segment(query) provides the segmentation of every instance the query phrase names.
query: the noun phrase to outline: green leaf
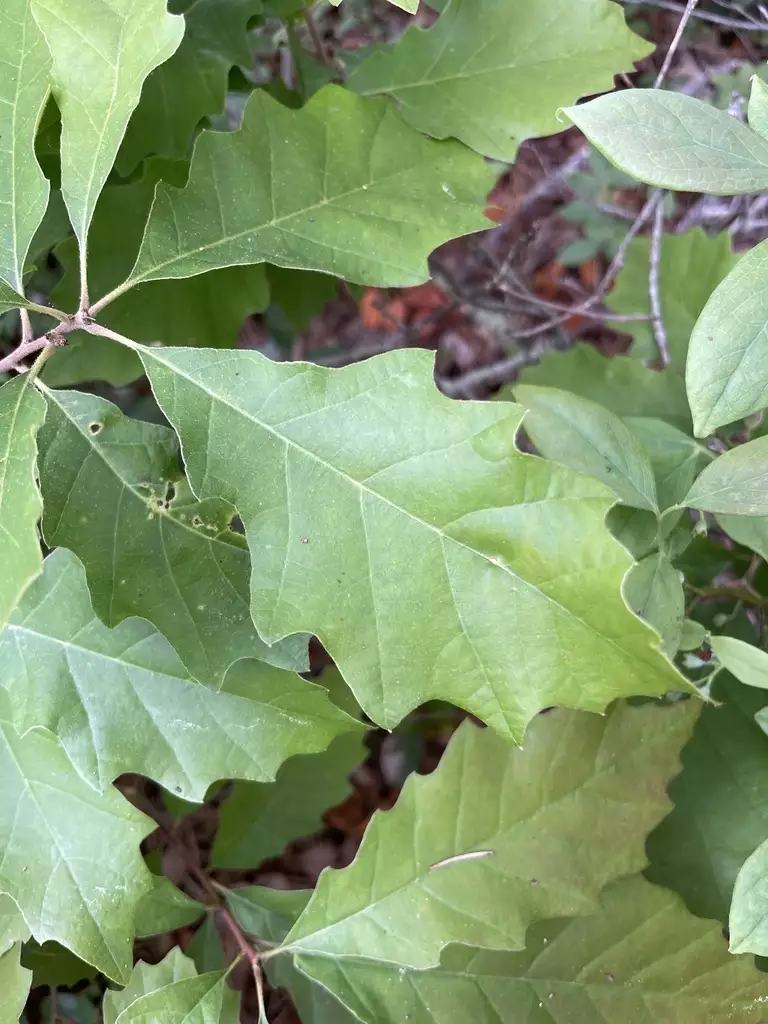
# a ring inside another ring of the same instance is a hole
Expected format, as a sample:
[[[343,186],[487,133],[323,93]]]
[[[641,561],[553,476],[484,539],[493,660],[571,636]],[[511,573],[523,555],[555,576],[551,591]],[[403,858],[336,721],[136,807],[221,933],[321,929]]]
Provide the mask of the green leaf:
[[[289,321],[298,333],[302,333],[307,330],[312,319],[324,309],[325,305],[337,295],[337,280],[329,275],[306,271],[301,271],[268,265],[265,270],[269,284],[271,303],[281,307]]]
[[[615,73],[633,70],[633,62],[649,54],[649,45],[626,27],[622,10],[606,0],[573,0],[565,6],[558,0],[541,0],[536,4],[517,4],[513,9],[503,0],[448,0],[436,25],[427,31],[413,27],[393,47],[378,47],[348,78],[349,87],[363,94],[386,93],[392,96],[412,126],[437,138],[455,137],[485,156],[512,163],[520,143],[527,138],[551,134],[562,129],[556,114],[558,107],[612,87]]]
[[[120,1014],[139,998],[180,981],[196,978],[196,972],[193,962],[182,954],[178,947],[174,947],[159,964],[150,965],[140,961],[136,963],[127,985],[122,991],[108,990],[105,995],[103,1006],[104,1024],[115,1024]]]
[[[718,526],[728,534],[735,541],[760,555],[763,559],[768,561],[768,517],[739,515],[733,516],[721,515],[716,517]]]
[[[411,14],[415,14],[418,9],[419,4],[419,0],[389,0],[393,5]],[[339,6],[342,0],[329,0],[335,6]],[[437,3],[435,3],[434,7],[437,7]]]
[[[748,109],[748,119],[750,128],[757,133],[764,139],[768,139],[768,85],[757,75],[753,75],[751,82],[751,88]]]
[[[619,169],[646,183],[673,190],[702,192],[719,195],[749,194],[768,188],[768,142],[752,131],[737,118],[705,102],[680,93],[649,89],[630,89],[602,96],[587,103],[564,110],[564,114],[574,122],[594,145]]]
[[[659,552],[648,556],[633,566],[626,578],[624,586],[625,597],[632,610],[656,629],[662,639],[662,649],[670,657],[676,653],[680,646],[683,622],[685,615],[685,599],[681,573],[675,569],[667,555]]]
[[[680,650],[685,651],[695,650],[701,647],[705,641],[707,636],[707,632],[704,626],[694,620],[686,618],[683,622],[680,641]],[[713,916],[711,915],[701,915],[704,916]]]
[[[706,436],[719,427],[742,418],[768,405],[768,320],[762,300],[764,279],[768,268],[768,244],[764,243],[750,250],[712,294],[693,331],[686,375],[687,390],[697,436]]]
[[[225,689],[216,692],[193,681],[164,637],[143,619],[127,619],[111,631],[94,616],[81,562],[63,547],[47,557],[42,578],[33,584],[0,639],[0,679],[10,695],[19,728],[44,727],[57,734],[77,770],[92,785],[103,790],[120,774],[139,771],[185,799],[201,802],[212,782],[227,778],[273,779],[280,764],[293,754],[323,749],[335,735],[355,728],[357,723],[330,703],[324,690],[293,674],[252,661],[237,664],[252,677],[248,699]]]
[[[60,744],[48,733],[35,729],[21,738],[7,722],[0,724],[0,776],[3,780],[3,794],[0,803],[0,888],[16,901],[35,939],[41,943],[54,939],[119,983],[125,983],[130,972],[133,926],[137,904],[150,885],[150,876],[139,853],[139,844],[154,829],[154,823],[137,811],[112,787],[99,794],[78,775]]]
[[[672,372],[660,372],[650,369],[636,359],[621,355],[604,357],[593,345],[581,342],[566,351],[551,350],[545,353],[539,364],[521,370],[518,380],[519,384],[559,388],[595,402],[621,417],[651,417],[664,420],[682,429],[690,429],[691,424],[684,384],[680,376]],[[630,247],[623,273],[631,266],[632,251]],[[609,298],[612,304],[620,286],[620,280]],[[648,269],[646,264],[644,281],[647,302]],[[665,240],[664,252],[669,240],[678,241],[674,235]],[[503,392],[511,396],[513,386]],[[633,325],[623,325],[622,330],[633,328]],[[633,307],[629,312],[639,311]]]
[[[33,17],[29,0],[4,0],[0,14],[0,60],[3,69],[0,79],[0,134],[3,144],[0,154],[0,178],[3,182],[3,201],[0,205],[0,279],[11,289],[23,294],[23,274],[31,241],[44,216],[48,200],[49,186],[35,158],[34,141],[37,125],[48,97],[50,60],[48,49]],[[4,287],[0,293],[0,306],[4,300]]]
[[[38,521],[42,511],[42,503],[37,484],[37,449],[36,436],[46,416],[45,402],[24,374],[0,386],[0,499],[0,534],[2,538],[3,566],[0,576],[0,629],[4,626],[23,593],[42,568],[42,557],[38,535]]]
[[[768,689],[768,654],[755,646],[730,636],[711,636],[710,641],[710,646],[722,665],[743,684],[762,689]]]
[[[21,967],[20,962],[20,955],[21,945],[17,944],[0,956],[0,992],[2,992],[2,1004],[0,1004],[0,1024],[17,1024],[25,1006],[29,992],[32,978],[31,972]]]
[[[483,161],[455,143],[437,144],[407,126],[386,100],[364,100],[339,87],[327,86],[296,112],[256,90],[245,107],[242,129],[229,133],[204,132],[197,141],[187,187],[181,190],[159,185],[141,249],[129,283],[193,276],[218,267],[265,262],[321,271],[371,285],[413,285],[428,279],[427,255],[445,240],[488,227],[480,206],[494,179]]]
[[[16,903],[7,894],[0,894],[0,954],[4,953],[12,947],[17,941],[26,942],[30,939],[31,934],[22,916]]]
[[[425,972],[398,969],[392,965],[318,960],[311,964],[311,975],[343,999],[364,1023],[375,1024],[383,1020],[410,1021],[414,1024],[452,1024],[460,1020],[480,1024],[517,1023],[558,1020],[572,1024],[624,1024],[647,1021],[656,1024],[698,1024],[703,1021],[731,1021],[735,1024],[762,1024],[767,982],[749,957],[734,959],[725,949],[720,926],[691,916],[676,896],[637,877],[614,883],[602,894],[600,912],[589,918],[549,923],[532,928],[524,953],[491,953],[455,946],[447,951],[439,968]]]
[[[48,403],[47,423],[40,434],[40,475],[45,508],[43,530],[48,545],[69,547],[84,563],[96,614],[111,628],[130,616],[144,617],[170,641],[190,673],[198,680],[218,688],[231,664],[240,658],[256,658],[285,669],[307,670],[307,637],[293,636],[270,648],[259,638],[249,613],[249,557],[243,536],[230,529],[234,510],[218,499],[196,502],[183,475],[176,436],[168,428],[127,418],[115,405],[95,396],[75,392],[45,391]]]
[[[187,896],[164,876],[153,876],[154,887],[144,898],[139,905],[135,921],[134,934],[139,937],[145,937],[175,930],[194,923],[206,913],[205,905]]]
[[[249,886],[230,890],[226,897],[229,908],[245,932],[255,937],[274,943],[279,943],[283,941],[293,925],[305,908],[311,896],[311,890],[281,890],[271,889],[261,886]]]
[[[253,61],[247,41],[247,25],[250,19],[261,10],[260,0],[196,0],[185,13],[185,33],[180,46],[170,58],[151,73],[145,82],[140,101],[130,120],[117,160],[117,166],[122,175],[128,175],[147,155],[156,154],[176,158],[187,158],[196,127],[208,116],[218,114],[224,110],[229,70],[235,63],[250,67]]]
[[[354,862],[344,870],[324,870],[307,908],[284,941],[284,947],[303,959],[360,957],[423,968],[435,966],[446,943],[461,942],[492,948],[522,948],[530,922],[559,915],[589,914],[597,910],[599,890],[611,879],[643,868],[645,835],[669,810],[664,786],[678,769],[679,749],[688,737],[697,713],[697,703],[683,702],[672,708],[614,706],[605,717],[558,709],[533,721],[522,749],[466,721],[454,735],[436,771],[428,777],[409,776],[394,811],[374,814]]]
[[[198,929],[186,950],[187,955],[193,960],[198,973],[202,974],[214,971],[224,970],[227,965],[221,940],[213,916],[209,915]]]
[[[152,70],[171,56],[181,41],[184,30],[183,18],[166,13],[165,0],[90,0],[31,0],[33,14],[46,40],[53,59],[52,88],[62,119],[61,158],[62,191],[82,253],[85,249],[87,235],[96,202],[115,158],[131,114],[138,103],[143,82]]]
[[[761,956],[768,954],[768,840],[761,844],[747,860],[739,873],[734,889],[729,923],[730,950],[734,953],[754,953]]]
[[[359,1024],[361,1018],[352,1013],[323,986],[314,982],[297,968],[291,957],[279,956],[266,962],[266,973],[272,985],[288,991],[298,1011],[302,1024]]]
[[[116,1024],[148,1024],[163,1021],[177,1021],[184,1024],[237,1024],[239,1017],[239,994],[230,988],[227,982],[227,972],[222,971],[188,977],[164,985],[137,998],[122,1010],[116,1020]]]
[[[729,232],[723,232],[713,237],[698,228],[681,235],[666,234],[663,241],[659,271],[660,299],[670,353],[671,371],[684,372],[689,343],[697,320],[714,290],[738,262],[739,256],[732,251]],[[649,281],[650,240],[638,237],[630,245],[614,288],[605,299],[607,307],[620,315],[650,314]],[[646,322],[615,324],[616,328],[632,335],[634,342],[631,352],[638,359],[655,359],[658,353],[650,320]],[[681,422],[660,409],[635,411],[629,405],[624,412],[610,404],[613,411],[623,415],[656,416],[686,430],[691,428],[687,401],[676,389],[677,402],[667,408],[686,420]],[[655,388],[659,407],[663,404],[662,379],[674,381],[679,388],[683,382],[676,373],[659,373],[645,369],[645,380],[657,382],[645,384],[648,389]],[[605,361],[612,365],[618,359],[614,357]],[[612,401],[618,403],[620,397],[616,394]]]
[[[665,510],[682,501],[702,468],[714,458],[714,454],[685,433],[660,419],[627,417],[623,421],[640,442],[648,456],[654,475],[659,508]]]
[[[98,970],[85,962],[65,947],[56,942],[47,942],[41,945],[33,941],[25,943],[22,953],[22,965],[33,972],[32,988],[44,985],[54,988],[61,986],[72,987],[84,979],[92,980],[97,976]]]
[[[603,526],[611,497],[601,484],[517,451],[513,440],[522,410],[507,403],[450,402],[435,390],[431,355],[418,350],[400,350],[338,371],[297,363],[275,363],[254,352],[205,353],[188,349],[140,349],[157,399],[180,435],[192,487],[201,498],[220,497],[239,509],[253,558],[252,613],[261,636],[268,642],[301,630],[319,636],[363,708],[379,724],[393,728],[414,706],[441,697],[476,714],[504,735],[520,738],[527,722],[540,708],[560,703],[597,711],[620,695],[661,693],[688,685],[654,647],[655,635],[628,612],[618,591],[630,558]]]
[[[342,802],[350,792],[348,776],[365,758],[366,750],[359,733],[337,737],[325,752],[292,758],[282,765],[273,784],[249,783],[236,783],[231,794],[221,805],[218,830],[211,855],[214,866],[225,868],[252,868],[281,852],[288,843],[297,838],[310,835],[321,827],[324,812]]]
[[[595,403],[563,390],[519,385],[514,388],[515,398],[528,410],[524,420],[524,428],[542,455],[601,481],[627,505],[656,512],[658,505],[653,469],[645,449],[632,431],[615,414]]]
[[[647,873],[651,881],[672,888],[682,896],[693,914],[726,922],[734,883],[743,863],[768,833],[768,739],[753,719],[756,712],[765,704],[765,696],[721,674],[713,685],[711,695],[716,702],[705,706],[696,724],[692,739],[682,753],[683,770],[670,785],[669,794],[675,808],[648,839],[649,866]]]
[[[705,468],[681,503],[688,507],[727,515],[756,516],[768,516],[768,435],[731,449],[718,457]]]
[[[138,341],[176,345],[180,344],[214,348],[234,347],[246,316],[265,309],[270,298],[264,268],[234,266],[203,274],[192,280],[151,281],[121,296],[98,315],[101,324]],[[129,274],[138,253],[157,182],[167,179],[177,183],[185,181],[186,165],[151,159],[140,181],[106,188],[99,199],[89,237],[90,283],[93,293],[101,295],[122,283]],[[74,332],[45,368],[43,379],[52,386],[64,386],[89,380],[105,379],[115,386],[123,386],[142,375],[141,364],[134,354],[109,339],[94,337],[83,332]],[[75,239],[69,239],[55,251],[65,275],[52,294],[52,300],[61,309],[76,309],[80,285]]]

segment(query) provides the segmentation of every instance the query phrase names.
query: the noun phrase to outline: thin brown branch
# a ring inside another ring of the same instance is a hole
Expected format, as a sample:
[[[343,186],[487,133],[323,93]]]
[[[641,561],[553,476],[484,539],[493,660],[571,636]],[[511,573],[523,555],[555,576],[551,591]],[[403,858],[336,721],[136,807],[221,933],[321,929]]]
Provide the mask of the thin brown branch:
[[[0,361],[0,374],[13,369],[23,362],[27,357],[49,346],[52,350],[63,344],[67,334],[81,326],[76,317],[66,323],[61,323],[50,331],[40,337],[22,341],[16,349]]]
[[[313,45],[318,60],[327,66],[331,65],[331,61],[327,52],[326,47],[320,36],[311,11],[308,7],[303,10],[303,18]]]

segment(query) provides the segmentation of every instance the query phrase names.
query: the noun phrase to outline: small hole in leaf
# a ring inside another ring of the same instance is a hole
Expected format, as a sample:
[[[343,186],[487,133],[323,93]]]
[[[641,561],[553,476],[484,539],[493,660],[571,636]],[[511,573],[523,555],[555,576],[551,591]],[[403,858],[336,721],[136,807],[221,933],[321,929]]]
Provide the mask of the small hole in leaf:
[[[230,521],[229,526],[230,531],[242,535],[246,534],[243,523],[239,515],[235,514]]]
[[[100,433],[103,428],[103,424],[99,422],[91,422],[88,426],[88,430],[91,435],[96,435]]]
[[[193,525],[197,528],[201,528],[204,526],[204,522],[200,516],[195,515],[192,520]]]
[[[169,503],[173,501],[175,497],[176,493],[174,484],[171,482],[169,482],[167,488],[165,501]]]

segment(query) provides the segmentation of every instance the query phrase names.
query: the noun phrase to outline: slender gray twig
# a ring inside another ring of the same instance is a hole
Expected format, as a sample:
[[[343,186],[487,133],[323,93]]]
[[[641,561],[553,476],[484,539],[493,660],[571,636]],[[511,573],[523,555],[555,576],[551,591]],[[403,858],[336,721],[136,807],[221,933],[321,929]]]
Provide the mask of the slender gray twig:
[[[707,22],[736,30],[754,32],[768,31],[768,19],[762,23],[758,19],[746,20],[739,19],[707,11],[694,10],[691,16]],[[684,12],[682,5],[674,0],[619,0],[625,5],[646,5],[680,14]]]
[[[524,367],[539,362],[544,353],[555,346],[546,338],[515,354],[504,358],[496,362],[474,369],[456,378],[442,377],[435,378],[437,385],[446,396],[454,398],[470,398],[482,387],[492,387],[507,380]]]
[[[664,81],[669,70],[688,23],[693,15],[698,2],[698,0],[687,0],[685,8],[682,12],[680,20],[674,37],[669,47],[661,68],[654,83],[654,88],[660,88]]]
[[[651,312],[651,324],[662,367],[667,367],[669,363],[669,351],[668,340],[663,318],[660,290],[660,267],[664,226],[664,202],[659,202],[655,209],[651,237],[649,268],[649,292]]]

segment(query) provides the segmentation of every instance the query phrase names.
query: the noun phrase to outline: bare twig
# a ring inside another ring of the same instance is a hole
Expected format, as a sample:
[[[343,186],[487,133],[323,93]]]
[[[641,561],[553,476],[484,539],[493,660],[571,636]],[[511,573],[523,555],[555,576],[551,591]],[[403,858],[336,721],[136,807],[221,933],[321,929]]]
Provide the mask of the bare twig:
[[[677,30],[668,50],[661,68],[654,83],[654,88],[660,88],[664,81],[669,70],[684,33],[685,29],[693,14],[699,0],[687,0],[685,8],[682,12],[679,24]]]
[[[303,18],[319,61],[327,66],[331,64],[325,45],[320,36],[316,26],[310,9],[304,7],[303,14]]]
[[[768,18],[762,22],[757,19],[740,19],[707,11],[693,10],[691,17],[736,30],[754,32],[768,31]],[[682,15],[686,9],[674,0],[619,0],[625,5],[646,5],[673,12]]]
[[[651,312],[651,324],[655,341],[658,349],[660,363],[662,367],[667,367],[669,363],[669,351],[668,340],[663,318],[660,290],[660,267],[664,227],[664,203],[659,201],[655,210],[651,238],[649,268],[649,292]]]
[[[436,377],[436,384],[446,396],[454,398],[470,398],[481,388],[492,387],[504,382],[524,367],[537,363],[545,352],[555,346],[547,340],[540,340],[524,350],[493,363],[470,371],[458,377]]]
[[[67,323],[62,323],[42,336],[24,341],[12,352],[0,361],[0,374],[16,367],[29,356],[49,346],[52,349],[64,343],[65,336],[78,326],[73,320]]]

